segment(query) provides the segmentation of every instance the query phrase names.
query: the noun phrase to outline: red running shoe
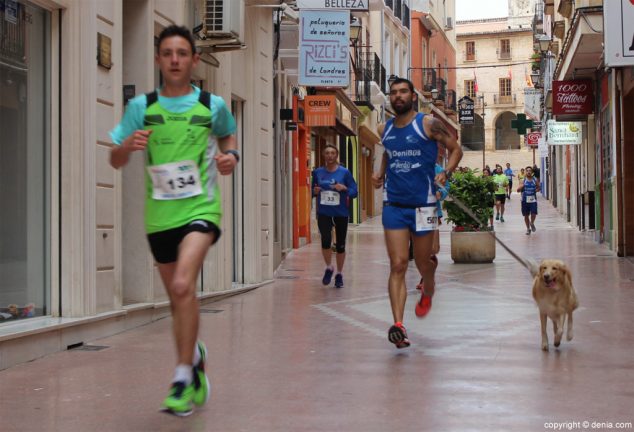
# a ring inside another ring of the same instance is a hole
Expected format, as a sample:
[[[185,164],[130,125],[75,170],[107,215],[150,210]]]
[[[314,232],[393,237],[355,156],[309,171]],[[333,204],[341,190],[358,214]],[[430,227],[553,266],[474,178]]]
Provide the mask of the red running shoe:
[[[424,290],[421,290],[421,296],[420,300],[416,304],[415,309],[415,313],[418,318],[424,318],[428,314],[431,309],[432,305],[432,297],[424,292]]]
[[[409,341],[405,327],[399,321],[392,326],[390,328],[388,332],[388,340],[394,344],[395,344],[398,349],[405,348],[410,346],[410,341]]]

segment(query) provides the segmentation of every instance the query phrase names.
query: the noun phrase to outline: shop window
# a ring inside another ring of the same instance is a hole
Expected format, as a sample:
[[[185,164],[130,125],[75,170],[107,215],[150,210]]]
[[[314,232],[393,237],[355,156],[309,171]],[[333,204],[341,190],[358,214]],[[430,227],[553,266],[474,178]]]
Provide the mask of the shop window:
[[[40,8],[21,0],[9,2],[2,0],[0,4],[0,131],[0,245],[0,323],[50,314],[50,277],[49,273],[50,253],[49,239],[50,235],[50,184],[49,180],[50,146],[50,13]]]

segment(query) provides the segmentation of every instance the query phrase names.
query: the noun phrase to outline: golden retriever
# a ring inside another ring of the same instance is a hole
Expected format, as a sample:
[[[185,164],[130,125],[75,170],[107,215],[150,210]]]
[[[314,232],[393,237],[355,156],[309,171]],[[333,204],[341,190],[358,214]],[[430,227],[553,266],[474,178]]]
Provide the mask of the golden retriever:
[[[549,347],[547,332],[547,316],[552,320],[554,331],[554,346],[559,347],[563,333],[564,323],[567,315],[567,341],[573,340],[573,320],[572,313],[579,306],[577,295],[573,287],[571,273],[567,266],[562,261],[549,259],[541,262],[534,278],[532,293],[534,299],[539,309],[540,316],[542,341],[541,346],[543,351],[548,351]]]

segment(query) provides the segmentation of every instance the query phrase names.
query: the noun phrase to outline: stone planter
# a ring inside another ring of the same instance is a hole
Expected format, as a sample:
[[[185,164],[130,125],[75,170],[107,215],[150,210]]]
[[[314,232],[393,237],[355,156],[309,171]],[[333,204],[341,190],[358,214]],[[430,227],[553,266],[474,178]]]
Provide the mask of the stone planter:
[[[491,263],[495,258],[495,238],[487,232],[459,232],[451,231],[451,258],[456,263]]]

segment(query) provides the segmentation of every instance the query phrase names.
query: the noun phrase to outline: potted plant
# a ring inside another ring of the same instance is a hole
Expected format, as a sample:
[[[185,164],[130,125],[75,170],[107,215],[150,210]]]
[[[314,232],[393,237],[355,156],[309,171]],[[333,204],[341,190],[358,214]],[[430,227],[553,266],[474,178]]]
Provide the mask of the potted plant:
[[[446,220],[454,225],[451,234],[451,258],[456,263],[491,263],[495,257],[495,238],[488,232],[493,230],[493,226],[488,226],[493,214],[494,194],[497,187],[492,177],[483,175],[476,171],[469,170],[465,172],[456,172],[451,179],[451,196],[461,201],[477,217],[477,221],[460,208],[456,203],[449,199],[444,201],[444,207],[447,213]]]
[[[540,70],[541,64],[541,62],[542,54],[536,51],[531,55],[531,62],[532,60],[531,67],[532,71],[536,72]]]

